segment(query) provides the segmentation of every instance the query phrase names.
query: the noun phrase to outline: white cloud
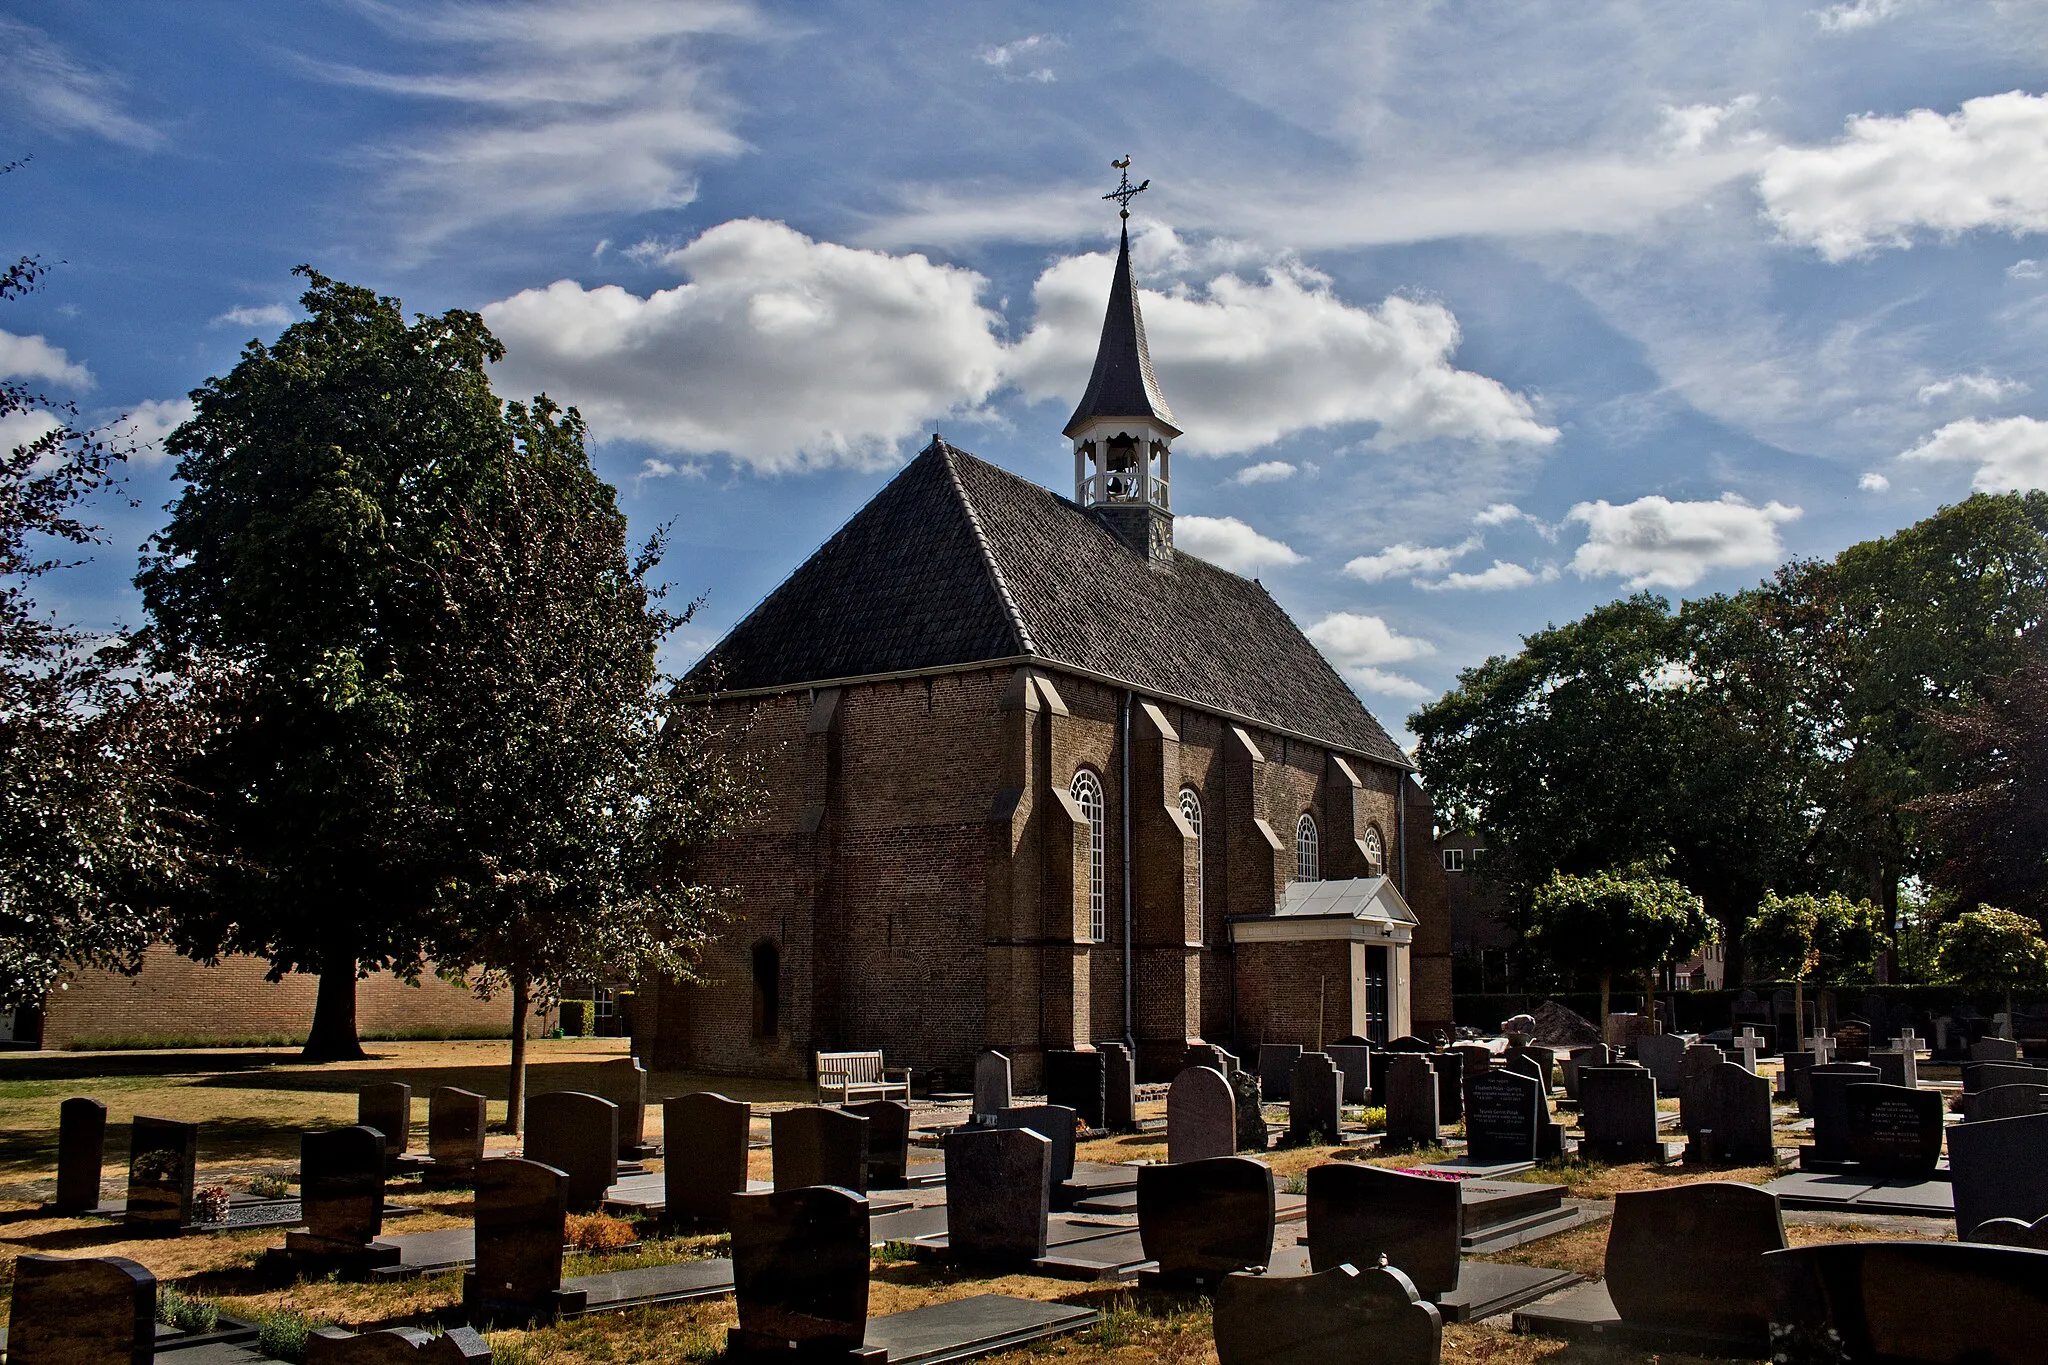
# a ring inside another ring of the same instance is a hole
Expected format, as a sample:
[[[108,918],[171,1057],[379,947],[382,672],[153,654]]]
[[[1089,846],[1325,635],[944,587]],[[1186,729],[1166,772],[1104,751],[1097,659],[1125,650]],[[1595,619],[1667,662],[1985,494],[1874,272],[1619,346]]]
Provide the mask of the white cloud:
[[[1520,564],[1496,559],[1488,569],[1475,573],[1453,572],[1441,581],[1417,584],[1427,590],[1469,590],[1490,591],[1516,589],[1533,585],[1539,581],[1550,581],[1558,576],[1554,569],[1547,569],[1541,576]]]
[[[1890,481],[1884,474],[1874,471],[1868,471],[1860,475],[1857,486],[1862,492],[1883,493],[1890,489]]]
[[[1853,0],[1853,3],[1838,3],[1813,13],[1822,30],[1837,32],[1851,32],[1870,27],[1892,17],[1905,8],[1906,0]]]
[[[1504,502],[1489,505],[1473,516],[1474,524],[1482,526],[1500,526],[1520,520],[1526,515],[1515,504]]]
[[[1814,247],[1826,259],[1839,262],[1886,247],[1907,248],[1923,230],[1951,238],[1974,229],[2002,230],[2015,235],[2048,230],[2048,98],[2016,91],[1966,100],[1951,116],[1920,108],[1899,116],[1863,115],[1849,120],[1842,140],[1813,148],[1778,147],[1767,156],[1757,182],[1767,213],[1785,240]]]
[[[159,144],[162,135],[120,108],[124,82],[111,73],[81,64],[43,31],[16,20],[0,17],[0,52],[5,52],[5,80],[0,82],[0,102],[18,107],[31,123],[58,133],[86,133],[129,146],[148,149]]]
[[[145,466],[159,464],[167,457],[162,443],[172,430],[192,418],[194,410],[189,397],[163,400],[146,400],[139,403],[109,430],[117,445],[125,449],[132,459]]]
[[[1233,572],[1249,575],[1264,567],[1289,565],[1302,562],[1304,557],[1282,542],[1262,535],[1238,518],[1228,516],[1217,518],[1183,514],[1175,519],[1175,540],[1178,548]]]
[[[214,325],[224,325],[256,327],[285,326],[293,320],[293,310],[291,306],[281,303],[263,305],[234,307],[218,315],[212,320]]]
[[[2044,272],[2040,262],[2031,258],[2022,258],[2006,269],[2006,276],[2016,280],[2031,280],[2043,278]]]
[[[1343,573],[1370,583],[1397,577],[1411,577],[1416,574],[1442,572],[1463,555],[1479,547],[1481,542],[1475,537],[1455,546],[1422,546],[1404,542],[1386,548],[1372,554],[1353,558],[1344,565]]]
[[[8,454],[35,441],[61,425],[53,415],[41,409],[25,409],[0,414],[0,455]]]
[[[1924,404],[1955,396],[1991,401],[1997,401],[2029,392],[2029,385],[2023,381],[2006,379],[1983,372],[1952,376],[1925,384],[1917,392],[1918,401]]]
[[[1777,527],[1802,515],[1802,509],[1772,501],[1758,508],[1729,493],[1717,501],[1674,502],[1655,494],[1618,506],[1602,500],[1577,504],[1567,513],[1567,521],[1585,524],[1589,537],[1573,556],[1572,567],[1580,577],[1611,576],[1625,578],[1627,588],[1690,587],[1712,570],[1772,564],[1785,556]]]
[[[689,282],[642,297],[610,284],[589,289],[569,279],[489,304],[482,313],[509,350],[498,381],[515,392],[544,390],[580,406],[599,437],[639,439],[666,450],[700,454],[724,452],[762,472],[837,465],[876,468],[893,462],[898,444],[938,416],[973,413],[999,380],[1004,355],[992,329],[998,319],[978,302],[983,279],[971,271],[812,240],[781,223],[749,219],[722,223],[663,259]]]
[[[70,361],[64,349],[53,345],[40,335],[21,336],[0,330],[0,377],[48,380],[79,388],[90,388],[94,381],[87,367]]]
[[[1455,368],[1449,360],[1461,339],[1457,320],[1442,304],[1391,296],[1376,307],[1353,307],[1336,296],[1327,278],[1282,260],[1257,283],[1226,272],[1200,290],[1140,291],[1154,364],[1186,435],[1183,447],[1212,454],[1256,449],[1292,432],[1357,423],[1377,425],[1373,445],[1388,449],[1429,439],[1548,445],[1559,433],[1538,419],[1529,400],[1486,376]],[[1072,399],[1084,385],[1095,352],[1113,260],[1104,253],[1064,258],[1046,270],[1033,287],[1037,312],[1031,330],[1014,349],[1009,370],[1029,399]]]
[[[1064,38],[1048,33],[1038,33],[1003,44],[986,47],[978,52],[980,60],[1009,78],[1051,83],[1057,78],[1053,69],[1042,64],[1050,53],[1065,46]]]
[[[642,463],[642,468],[635,478],[636,485],[651,479],[672,478],[701,479],[709,472],[702,461],[688,460],[678,462],[656,458],[645,458]]]
[[[1966,419],[1946,424],[1900,456],[1904,460],[1928,463],[1959,463],[1975,465],[1971,485],[1979,491],[2048,488],[2048,422],[2022,415],[1994,421]]]
[[[1434,695],[1428,688],[1405,676],[1380,667],[1436,653],[1435,646],[1427,640],[1400,634],[1379,616],[1335,611],[1311,625],[1305,633],[1348,680],[1365,692],[1419,700]]]
[[[1250,485],[1288,480],[1297,472],[1297,466],[1285,461],[1267,461],[1247,466],[1232,477],[1232,482],[1241,485]]]

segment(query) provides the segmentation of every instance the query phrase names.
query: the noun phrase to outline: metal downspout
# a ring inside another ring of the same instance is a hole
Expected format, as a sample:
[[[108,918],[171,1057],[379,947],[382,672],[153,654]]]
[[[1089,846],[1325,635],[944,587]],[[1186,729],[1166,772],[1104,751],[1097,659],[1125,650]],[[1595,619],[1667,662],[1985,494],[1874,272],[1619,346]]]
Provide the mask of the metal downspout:
[[[1122,825],[1123,988],[1124,1041],[1135,1067],[1136,1053],[1134,1030],[1134,975],[1131,788],[1130,728],[1133,693],[1127,689],[1121,703],[1121,768],[1120,797]]]

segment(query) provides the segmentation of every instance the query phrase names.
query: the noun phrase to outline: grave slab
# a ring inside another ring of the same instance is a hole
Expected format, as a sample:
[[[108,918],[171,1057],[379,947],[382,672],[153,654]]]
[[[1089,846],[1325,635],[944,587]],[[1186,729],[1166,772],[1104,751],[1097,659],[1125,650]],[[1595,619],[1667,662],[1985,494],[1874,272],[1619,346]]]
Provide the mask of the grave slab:
[[[1441,1354],[1442,1319],[1435,1307],[1419,1298],[1413,1284],[1397,1270],[1344,1265],[1304,1277],[1236,1273],[1226,1277],[1215,1294],[1214,1333],[1219,1365],[1321,1365],[1325,1361],[1366,1362],[1370,1365],[1435,1365]]]
[[[966,1297],[868,1321],[864,1345],[886,1353],[889,1365],[942,1365],[971,1360],[1080,1331],[1094,1324],[1099,1315],[1092,1309],[991,1294]]]

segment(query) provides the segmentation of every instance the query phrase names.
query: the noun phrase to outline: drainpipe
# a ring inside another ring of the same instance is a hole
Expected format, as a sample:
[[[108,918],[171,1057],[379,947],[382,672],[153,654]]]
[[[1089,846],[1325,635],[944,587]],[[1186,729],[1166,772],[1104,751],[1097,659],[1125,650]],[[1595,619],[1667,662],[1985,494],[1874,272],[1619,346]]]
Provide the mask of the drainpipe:
[[[1131,787],[1130,729],[1133,693],[1127,689],[1120,706],[1121,750],[1122,885],[1123,932],[1123,1000],[1124,1040],[1135,1068],[1137,1055],[1134,1034],[1134,975]]]
[[[1398,779],[1397,822],[1397,876],[1398,886],[1403,898],[1407,897],[1407,874],[1408,854],[1406,836],[1406,811],[1410,778],[1403,777]]]

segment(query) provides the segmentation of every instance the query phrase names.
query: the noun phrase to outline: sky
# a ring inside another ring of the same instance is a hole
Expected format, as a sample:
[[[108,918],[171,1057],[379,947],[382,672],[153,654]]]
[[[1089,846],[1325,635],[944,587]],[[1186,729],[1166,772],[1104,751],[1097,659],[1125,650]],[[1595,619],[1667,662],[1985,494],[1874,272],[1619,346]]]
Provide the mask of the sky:
[[[673,527],[663,577],[699,609],[666,660],[683,667],[740,619],[936,433],[1023,476],[1071,494],[1072,454],[1059,432],[1089,372],[1117,235],[1112,157],[1133,158],[1132,242],[1154,363],[1181,426],[1172,479],[1178,546],[1262,581],[1389,727],[1527,634],[1638,589],[1678,597],[1742,589],[1791,556],[1827,556],[1982,490],[2048,487],[2048,8],[2009,0],[1394,2],[1188,0],[1094,5],[734,0],[178,0],[0,4],[0,162],[0,252],[55,264],[40,292],[0,307],[0,367],[139,443],[127,484],[95,509],[107,543],[42,586],[50,609],[90,626],[140,625],[135,556],[178,488],[159,441],[189,411],[187,393],[296,318],[295,264],[402,298],[409,310],[477,309],[508,347],[496,387],[577,404],[637,533]]]

